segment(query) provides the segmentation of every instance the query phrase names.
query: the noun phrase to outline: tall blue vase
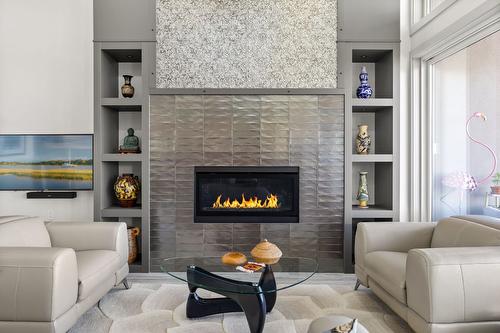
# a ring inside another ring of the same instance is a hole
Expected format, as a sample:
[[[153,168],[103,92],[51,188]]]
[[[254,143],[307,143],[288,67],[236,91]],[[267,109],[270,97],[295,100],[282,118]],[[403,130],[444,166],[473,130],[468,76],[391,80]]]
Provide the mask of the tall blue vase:
[[[368,83],[368,74],[365,66],[362,66],[361,72],[359,75],[360,82],[360,86],[357,89],[356,94],[358,98],[364,98],[362,99],[370,98],[373,92],[372,89]]]

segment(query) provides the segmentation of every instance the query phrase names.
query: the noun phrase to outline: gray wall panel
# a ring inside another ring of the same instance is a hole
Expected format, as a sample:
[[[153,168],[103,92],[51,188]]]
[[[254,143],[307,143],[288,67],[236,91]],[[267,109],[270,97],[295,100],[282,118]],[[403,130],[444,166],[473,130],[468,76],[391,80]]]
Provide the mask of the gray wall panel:
[[[205,255],[221,255],[229,250],[249,251],[260,239],[267,238],[276,243],[287,256],[310,256],[320,260],[322,271],[342,271],[344,184],[343,168],[344,158],[344,99],[342,95],[160,95],[152,95],[151,100],[150,118],[151,126],[151,161],[150,168],[151,190],[151,271],[159,271],[162,258],[174,256]],[[193,224],[193,167],[203,165],[297,165],[301,167],[301,219],[299,224]]]
[[[152,42],[156,41],[155,22],[155,0],[94,0],[94,41],[108,41],[112,42],[125,41]]]

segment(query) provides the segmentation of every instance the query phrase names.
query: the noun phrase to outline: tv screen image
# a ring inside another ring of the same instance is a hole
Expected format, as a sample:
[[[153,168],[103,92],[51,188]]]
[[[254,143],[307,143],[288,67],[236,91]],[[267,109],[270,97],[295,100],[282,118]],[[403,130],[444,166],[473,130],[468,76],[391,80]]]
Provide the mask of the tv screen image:
[[[0,135],[0,190],[92,190],[93,186],[93,136],[89,134],[65,135]]]

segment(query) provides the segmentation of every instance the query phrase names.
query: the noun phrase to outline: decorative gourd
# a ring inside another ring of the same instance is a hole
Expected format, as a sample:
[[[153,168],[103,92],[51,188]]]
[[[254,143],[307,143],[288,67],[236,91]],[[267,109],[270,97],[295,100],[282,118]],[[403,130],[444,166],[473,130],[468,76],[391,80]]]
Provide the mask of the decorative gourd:
[[[224,254],[222,258],[222,260],[223,264],[232,265],[236,266],[243,265],[247,262],[247,258],[246,257],[243,253],[239,252],[229,252],[225,254]]]

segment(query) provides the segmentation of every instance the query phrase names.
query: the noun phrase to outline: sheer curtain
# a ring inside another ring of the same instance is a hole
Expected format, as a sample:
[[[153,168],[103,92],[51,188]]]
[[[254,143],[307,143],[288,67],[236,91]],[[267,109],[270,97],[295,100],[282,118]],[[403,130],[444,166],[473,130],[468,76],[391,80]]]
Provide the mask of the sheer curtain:
[[[486,209],[485,200],[491,184],[491,177],[480,184],[472,190],[467,189],[474,186],[470,176],[477,182],[488,176],[493,169],[493,158],[491,153],[484,147],[468,138],[466,134],[466,122],[473,113],[482,113],[487,117],[485,122],[479,115],[470,121],[470,133],[473,138],[490,147],[496,154],[500,156],[500,31],[491,35],[435,64],[433,68],[433,107],[433,136],[432,167],[433,173],[432,214],[433,220],[456,214],[477,214],[500,215],[495,209]]]

